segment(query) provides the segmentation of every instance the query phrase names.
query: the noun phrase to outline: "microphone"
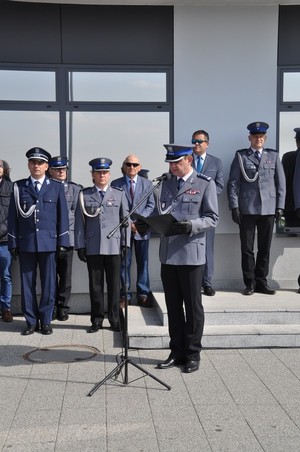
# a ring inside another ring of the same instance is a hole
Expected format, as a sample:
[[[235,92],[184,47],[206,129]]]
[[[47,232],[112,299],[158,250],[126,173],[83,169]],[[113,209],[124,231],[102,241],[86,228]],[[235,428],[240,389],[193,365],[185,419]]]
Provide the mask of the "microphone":
[[[165,173],[158,177],[152,180],[152,182],[167,180],[171,179],[171,175],[172,176],[169,172],[167,173]]]

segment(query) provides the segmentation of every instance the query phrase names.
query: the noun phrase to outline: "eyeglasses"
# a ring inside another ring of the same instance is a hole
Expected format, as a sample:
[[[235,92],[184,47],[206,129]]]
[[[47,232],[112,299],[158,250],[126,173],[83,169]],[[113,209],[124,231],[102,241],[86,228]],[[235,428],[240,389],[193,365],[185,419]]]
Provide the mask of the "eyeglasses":
[[[139,163],[125,162],[125,164],[127,167],[131,167],[132,166],[136,168],[137,167],[140,165]]]
[[[205,142],[208,142],[208,140],[203,140],[199,139],[201,140],[193,139],[191,140],[192,144],[197,144],[195,143],[201,144]]]

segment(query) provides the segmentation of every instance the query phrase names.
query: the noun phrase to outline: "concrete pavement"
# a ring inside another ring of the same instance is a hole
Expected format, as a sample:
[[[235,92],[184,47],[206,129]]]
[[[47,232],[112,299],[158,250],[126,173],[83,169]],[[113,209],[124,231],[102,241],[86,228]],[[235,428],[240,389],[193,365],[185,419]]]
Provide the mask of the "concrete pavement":
[[[179,367],[163,371],[155,369],[156,364],[168,356],[168,350],[129,350],[129,358],[171,386],[170,391],[129,364],[128,369],[129,384],[123,385],[121,375],[117,381],[109,380],[89,398],[88,392],[113,369],[121,355],[121,334],[111,332],[105,319],[104,329],[95,334],[86,334],[86,328],[89,324],[89,316],[72,314],[67,322],[53,322],[54,332],[50,337],[37,333],[27,337],[19,335],[24,326],[24,320],[17,316],[12,324],[5,324],[0,319],[0,449],[5,452],[50,451],[99,451],[162,452],[166,451],[237,452],[298,452],[300,448],[300,348],[204,350],[201,355],[200,371],[185,375]]]

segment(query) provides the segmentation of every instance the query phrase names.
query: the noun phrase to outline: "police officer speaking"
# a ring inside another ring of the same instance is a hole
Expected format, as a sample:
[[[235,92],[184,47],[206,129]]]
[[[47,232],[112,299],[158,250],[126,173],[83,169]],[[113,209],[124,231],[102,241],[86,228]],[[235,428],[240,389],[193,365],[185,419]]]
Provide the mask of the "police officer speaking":
[[[276,293],[267,285],[267,277],[269,270],[269,256],[273,232],[274,220],[279,221],[283,213],[285,198],[285,177],[283,168],[278,154],[275,150],[264,147],[267,136],[268,124],[264,122],[253,122],[248,125],[250,147],[237,151],[231,165],[227,189],[228,199],[233,221],[239,225],[241,245],[243,279],[246,287],[243,292],[244,295],[251,295],[255,292],[271,295]],[[257,228],[257,255],[255,260],[254,251],[254,241]]]
[[[184,365],[184,372],[189,373],[199,370],[201,343],[204,325],[204,314],[201,295],[202,279],[205,261],[205,231],[217,225],[218,221],[218,207],[216,187],[215,182],[207,176],[197,173],[192,167],[192,147],[172,145],[165,145],[167,152],[165,160],[169,165],[171,176],[164,179],[157,195],[156,202],[156,208],[150,216],[170,214],[178,221],[172,225],[167,233],[160,236],[160,244],[161,277],[165,294],[168,316],[171,353],[166,360],[158,364],[158,369],[167,369],[177,365]],[[146,232],[143,222],[138,221],[137,226],[142,233]]]
[[[8,246],[14,259],[19,256],[21,283],[21,297],[22,311],[28,325],[21,334],[29,335],[39,330],[39,321],[41,325],[41,333],[49,336],[52,332],[51,322],[55,299],[56,281],[56,254],[61,255],[65,253],[69,243],[69,224],[66,200],[62,184],[48,178],[45,174],[48,168],[48,162],[51,156],[48,152],[38,146],[29,150],[26,154],[30,177],[15,182],[11,199],[8,216]],[[38,304],[36,290],[37,266],[39,266],[41,286],[41,294],[40,300]]]

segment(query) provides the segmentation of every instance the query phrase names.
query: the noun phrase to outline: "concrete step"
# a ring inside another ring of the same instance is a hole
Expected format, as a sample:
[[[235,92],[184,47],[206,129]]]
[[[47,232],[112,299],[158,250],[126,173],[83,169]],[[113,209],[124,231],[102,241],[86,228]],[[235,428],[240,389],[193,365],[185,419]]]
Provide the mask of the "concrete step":
[[[205,311],[205,325],[203,339],[203,348],[240,348],[263,347],[298,347],[300,343],[300,295],[294,291],[280,290],[273,296],[258,294],[247,297],[235,292],[219,292],[213,297],[203,296],[203,303]],[[133,306],[128,307],[128,324],[129,346],[133,348],[143,348],[147,349],[168,348],[169,344],[167,313],[163,293],[155,293],[156,304],[154,308],[150,309]]]

